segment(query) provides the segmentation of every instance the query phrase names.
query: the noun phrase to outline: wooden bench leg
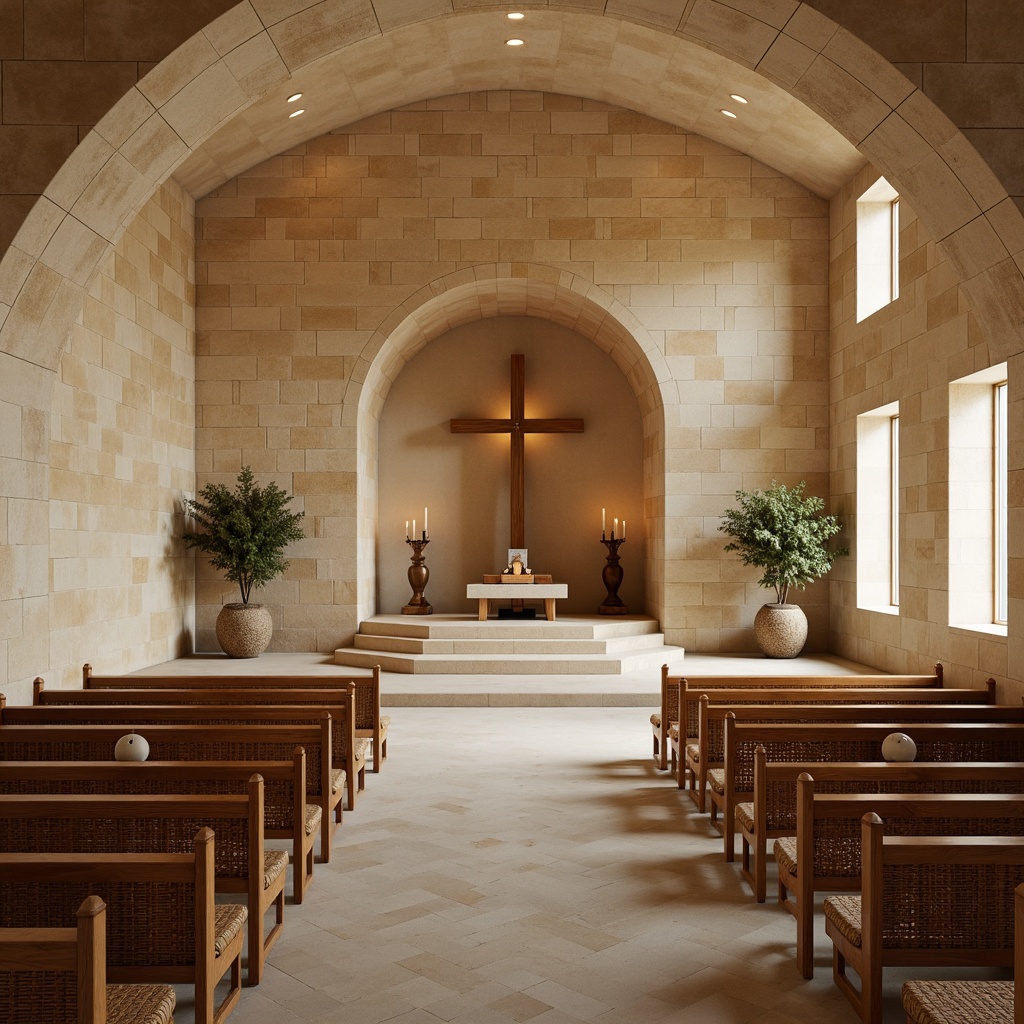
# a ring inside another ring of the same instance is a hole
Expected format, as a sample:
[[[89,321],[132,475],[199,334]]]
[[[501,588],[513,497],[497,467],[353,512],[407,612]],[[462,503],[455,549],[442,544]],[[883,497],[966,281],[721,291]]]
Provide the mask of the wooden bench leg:
[[[555,621],[555,598],[544,598],[545,608],[545,614],[548,621]]]
[[[478,617],[478,621],[486,621],[488,617],[489,606],[489,602],[487,598],[479,598]]]

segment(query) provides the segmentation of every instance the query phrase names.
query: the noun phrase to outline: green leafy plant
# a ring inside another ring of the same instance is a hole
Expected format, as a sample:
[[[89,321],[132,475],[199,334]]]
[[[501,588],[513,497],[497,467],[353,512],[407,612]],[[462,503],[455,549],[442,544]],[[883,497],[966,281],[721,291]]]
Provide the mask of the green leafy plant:
[[[732,538],[723,550],[739,552],[744,563],[764,570],[758,585],[775,589],[778,604],[787,604],[789,587],[804,589],[806,584],[826,574],[835,558],[849,553],[846,547],[829,549],[827,540],[840,532],[841,526],[835,516],[823,514],[824,500],[815,496],[804,497],[805,481],[790,489],[774,481],[768,490],[736,491],[739,507],[725,512],[718,529]]]
[[[197,548],[210,556],[210,563],[216,569],[224,571],[227,580],[238,583],[243,604],[248,604],[251,593],[284,572],[289,563],[282,555],[287,543],[305,537],[300,525],[304,512],[291,512],[285,507],[293,498],[272,482],[264,488],[256,484],[250,466],[245,466],[239,473],[234,491],[222,484],[209,484],[200,491],[197,500],[185,499],[185,514],[193,519],[202,532],[186,532],[182,539],[188,548]]]

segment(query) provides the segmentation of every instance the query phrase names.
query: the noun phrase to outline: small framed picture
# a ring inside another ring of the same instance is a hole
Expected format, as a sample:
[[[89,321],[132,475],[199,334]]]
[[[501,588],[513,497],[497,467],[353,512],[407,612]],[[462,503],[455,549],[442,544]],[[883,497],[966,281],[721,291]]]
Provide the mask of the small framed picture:
[[[516,560],[517,556],[524,569],[529,565],[528,556],[528,549],[522,549],[510,548],[508,551],[508,565],[511,566]]]

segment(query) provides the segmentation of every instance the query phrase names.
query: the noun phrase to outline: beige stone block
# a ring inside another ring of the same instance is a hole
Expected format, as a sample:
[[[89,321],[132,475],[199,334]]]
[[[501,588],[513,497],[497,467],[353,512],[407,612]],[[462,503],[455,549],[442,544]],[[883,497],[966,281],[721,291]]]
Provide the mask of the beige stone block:
[[[323,0],[315,5],[301,9],[296,13],[268,27],[268,31],[286,64],[293,70],[360,40],[380,33],[372,5],[366,0],[358,0],[354,3],[340,0]]]
[[[696,0],[681,30],[683,34],[710,44],[717,50],[730,56],[749,67],[756,66],[777,34],[772,26],[730,6],[711,0]]]
[[[137,87],[150,103],[159,108],[193,81],[218,60],[218,55],[206,34],[198,33],[187,40],[145,76],[139,83]]]
[[[254,37],[263,32],[263,23],[250,2],[246,1],[235,5],[219,17],[204,27],[203,32],[218,53],[222,56]]]

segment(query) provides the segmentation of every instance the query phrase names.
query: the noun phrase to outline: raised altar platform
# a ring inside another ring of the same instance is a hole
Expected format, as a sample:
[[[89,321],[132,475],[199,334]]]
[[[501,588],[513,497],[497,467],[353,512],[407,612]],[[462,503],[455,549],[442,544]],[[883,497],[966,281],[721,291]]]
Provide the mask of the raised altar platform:
[[[337,665],[366,668],[379,664],[384,671],[410,674],[543,675],[615,675],[644,670],[659,672],[662,664],[681,665],[684,649],[666,645],[657,621],[647,616],[564,615],[554,621],[532,620],[525,623],[507,619],[479,620],[467,614],[436,614],[429,616],[378,615],[361,623],[353,647],[336,649],[334,659]]]

